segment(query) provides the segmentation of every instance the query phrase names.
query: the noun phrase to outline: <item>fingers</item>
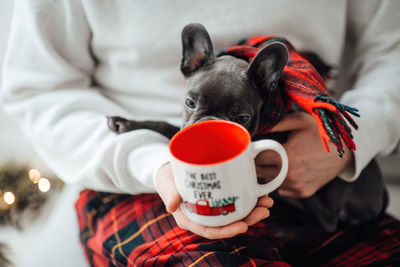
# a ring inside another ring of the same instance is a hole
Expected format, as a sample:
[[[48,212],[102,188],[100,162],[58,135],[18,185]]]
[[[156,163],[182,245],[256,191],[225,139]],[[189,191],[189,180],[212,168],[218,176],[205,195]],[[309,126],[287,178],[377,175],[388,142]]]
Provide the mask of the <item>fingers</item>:
[[[167,212],[171,213],[177,210],[182,200],[178,191],[175,184],[171,168],[169,163],[161,167],[157,175],[157,187],[159,194],[165,204]]]
[[[256,171],[259,183],[262,184],[264,184],[274,179],[279,174],[280,170],[281,169],[275,166],[268,166],[264,167],[256,166]]]
[[[265,219],[270,216],[269,208],[271,208],[272,207],[274,202],[273,201],[268,195],[259,198],[256,208],[243,220],[250,226],[253,225],[264,219]]]
[[[185,215],[180,207],[176,211],[172,213],[179,227],[186,230],[189,230],[196,234],[209,239],[217,239],[228,238],[244,233],[248,230],[248,227],[270,216],[269,209],[273,204],[273,200],[267,195],[259,198],[256,208],[243,220],[225,226],[217,227],[213,227],[200,225],[192,221]]]
[[[293,180],[291,176],[288,176],[279,188],[278,191],[279,195],[290,198],[299,198],[303,195],[305,186],[307,186],[305,182],[301,180],[294,179]]]
[[[313,117],[310,115],[303,112],[294,112],[296,113],[292,113],[285,115],[285,116],[282,120],[271,129],[271,132],[280,132],[291,131],[300,129],[308,127],[309,123],[313,122]]]
[[[298,197],[298,192],[293,190],[289,188],[283,189],[285,188],[281,188],[277,190],[279,191],[278,192],[280,196],[291,198],[298,198],[299,196]]]
[[[257,206],[262,206],[267,208],[271,208],[273,206],[274,202],[272,198],[267,195],[266,196],[260,197],[258,201]]]
[[[170,213],[171,213],[178,209],[179,206],[182,201],[180,196],[175,186],[175,191],[168,196],[166,206],[166,210]]]
[[[303,183],[298,182],[282,184],[282,185],[278,190],[279,195],[290,198],[306,198],[310,197],[320,188],[319,184],[312,181],[308,182],[301,182]]]
[[[183,229],[189,230],[196,234],[204,237],[208,239],[219,239],[228,238],[247,232],[248,226],[245,222],[241,221],[233,223],[229,225],[220,227],[212,227],[200,225],[192,221],[186,217],[180,207],[178,210],[173,213],[173,215],[179,227]]]
[[[258,154],[255,160],[257,177],[258,177],[262,178],[264,183],[265,183],[271,180],[276,177],[279,173],[281,166],[281,159],[279,155],[279,154],[274,151],[268,151],[268,150],[262,152]]]
[[[266,218],[269,217],[270,214],[268,208],[262,207],[256,207],[244,220],[245,223],[250,226],[253,225]]]
[[[300,191],[289,188],[284,188],[286,189],[279,189],[278,191],[279,195],[284,197],[291,198],[307,198],[312,196],[317,190],[312,190],[314,189],[310,188],[306,190],[302,190]]]
[[[255,161],[255,163],[258,165],[272,165],[279,166],[281,163],[281,159],[278,153],[274,151],[270,150],[266,150],[261,152],[256,156]]]

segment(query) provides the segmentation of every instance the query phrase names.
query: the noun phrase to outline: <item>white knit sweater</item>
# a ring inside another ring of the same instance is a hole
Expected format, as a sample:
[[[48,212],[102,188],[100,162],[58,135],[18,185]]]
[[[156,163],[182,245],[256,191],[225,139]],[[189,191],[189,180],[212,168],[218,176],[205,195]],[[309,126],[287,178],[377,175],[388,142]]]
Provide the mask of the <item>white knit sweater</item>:
[[[113,134],[106,126],[106,115],[117,115],[138,120],[164,120],[180,126],[182,98],[184,91],[184,79],[179,70],[181,51],[180,31],[188,22],[201,22],[209,31],[216,51],[233,44],[242,38],[257,35],[276,35],[286,37],[299,50],[310,50],[316,52],[330,65],[338,66],[346,36],[356,45],[355,58],[350,74],[354,78],[353,89],[343,95],[341,102],[359,108],[362,117],[357,120],[360,128],[355,134],[357,149],[355,153],[355,168],[342,175],[345,180],[354,180],[370,160],[377,155],[387,155],[395,149],[400,139],[400,1],[353,1],[336,0],[300,1],[278,0],[241,1],[237,0],[222,1],[204,0],[200,1],[48,0],[16,0],[12,28],[5,61],[1,94],[5,110],[14,116],[39,153],[53,170],[68,183],[75,182],[96,190],[134,194],[155,191],[154,178],[159,168],[169,160],[168,140],[159,134],[148,130],[139,130],[120,135]]]

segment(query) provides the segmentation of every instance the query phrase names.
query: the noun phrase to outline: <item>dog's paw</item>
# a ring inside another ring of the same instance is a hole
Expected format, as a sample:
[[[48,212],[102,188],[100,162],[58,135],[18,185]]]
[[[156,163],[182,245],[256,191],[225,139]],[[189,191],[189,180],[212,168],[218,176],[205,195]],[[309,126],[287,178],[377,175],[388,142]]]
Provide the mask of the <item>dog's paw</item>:
[[[130,129],[129,125],[131,124],[131,121],[128,120],[118,116],[107,116],[107,124],[110,129],[111,130],[116,133],[119,134],[129,131]]]

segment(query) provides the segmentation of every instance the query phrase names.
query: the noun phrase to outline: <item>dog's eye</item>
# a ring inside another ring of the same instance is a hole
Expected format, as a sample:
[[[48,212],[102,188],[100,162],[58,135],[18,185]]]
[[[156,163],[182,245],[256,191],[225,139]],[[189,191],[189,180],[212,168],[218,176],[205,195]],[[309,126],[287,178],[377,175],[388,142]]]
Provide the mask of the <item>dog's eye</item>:
[[[250,115],[246,114],[241,114],[237,116],[237,122],[241,124],[248,122],[250,118]]]
[[[192,99],[188,98],[185,99],[185,103],[190,109],[194,109],[196,108],[196,104],[195,103]]]

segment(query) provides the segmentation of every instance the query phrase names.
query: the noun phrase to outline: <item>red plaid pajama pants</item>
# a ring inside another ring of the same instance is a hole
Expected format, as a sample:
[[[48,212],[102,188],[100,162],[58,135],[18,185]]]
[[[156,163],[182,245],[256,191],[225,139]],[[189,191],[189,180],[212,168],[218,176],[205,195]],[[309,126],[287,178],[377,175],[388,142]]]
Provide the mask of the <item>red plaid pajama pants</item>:
[[[93,266],[368,266],[397,266],[400,262],[400,222],[387,215],[382,216],[378,221],[357,227],[345,229],[331,234],[323,233],[313,233],[304,231],[295,238],[291,237],[280,237],[276,227],[279,223],[279,219],[274,219],[273,214],[279,213],[279,205],[275,204],[270,218],[251,227],[247,233],[232,238],[220,240],[208,240],[178,227],[171,215],[167,213],[161,199],[156,194],[149,194],[134,196],[103,193],[86,190],[81,193],[76,205],[80,227],[80,237],[89,263]]]

